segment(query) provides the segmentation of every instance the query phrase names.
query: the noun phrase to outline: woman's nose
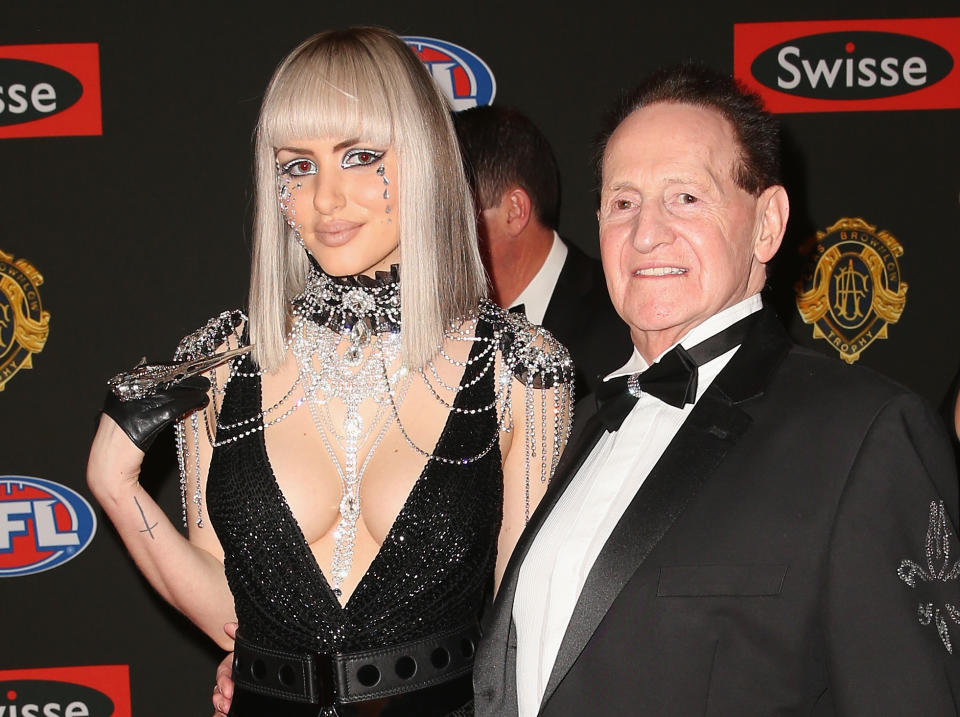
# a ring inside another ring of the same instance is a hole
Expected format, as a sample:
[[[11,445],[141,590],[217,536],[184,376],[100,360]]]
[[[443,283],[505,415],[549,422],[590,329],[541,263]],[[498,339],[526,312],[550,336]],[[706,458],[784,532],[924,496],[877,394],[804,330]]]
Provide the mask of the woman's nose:
[[[329,214],[344,206],[343,186],[336,172],[318,172],[315,178],[315,184],[313,202],[315,209],[322,214]]]

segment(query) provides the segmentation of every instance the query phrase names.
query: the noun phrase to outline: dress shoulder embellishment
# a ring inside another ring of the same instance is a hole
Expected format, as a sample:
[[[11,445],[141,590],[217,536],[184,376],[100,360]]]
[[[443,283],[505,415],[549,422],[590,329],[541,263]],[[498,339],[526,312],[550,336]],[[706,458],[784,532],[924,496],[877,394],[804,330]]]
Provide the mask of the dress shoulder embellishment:
[[[558,385],[572,385],[574,378],[574,366],[568,350],[545,328],[533,324],[521,313],[508,312],[485,300],[480,307],[481,317],[493,325],[499,336],[499,346],[505,364],[519,381],[535,389],[548,389]]]
[[[188,525],[187,512],[188,475],[192,473],[193,489],[191,499],[197,510],[196,525],[203,528],[203,505],[202,484],[198,450],[194,449],[192,456],[187,443],[187,431],[189,427],[194,447],[198,447],[200,440],[200,427],[202,422],[212,446],[215,442],[215,437],[208,423],[205,411],[201,410],[189,414],[175,424],[175,442],[177,451],[183,526]],[[203,326],[181,339],[174,353],[174,361],[187,361],[214,355],[222,346],[227,349],[236,348],[244,344],[240,327],[246,324],[247,317],[243,311],[237,309],[224,312],[206,322]],[[211,384],[213,411],[217,410],[217,400],[223,396],[226,384],[218,387],[216,369],[212,369],[208,374]],[[243,358],[233,358],[230,363],[230,378],[234,376],[234,368]]]
[[[570,432],[574,401],[574,365],[567,349],[548,330],[530,323],[525,315],[506,311],[485,299],[479,306],[479,321],[489,323],[505,369],[500,376],[501,388],[505,388],[501,424],[506,431],[513,430],[514,411],[511,387],[513,377],[524,386],[522,411],[524,422],[524,509],[527,522],[531,514],[530,481],[538,478],[543,485],[552,477]],[[539,470],[534,469],[532,458],[537,458]]]
[[[211,355],[232,336],[238,339],[237,330],[246,322],[247,317],[243,311],[237,309],[229,311],[225,311],[209,320],[200,328],[184,337],[180,342],[174,354],[174,360],[188,360]]]

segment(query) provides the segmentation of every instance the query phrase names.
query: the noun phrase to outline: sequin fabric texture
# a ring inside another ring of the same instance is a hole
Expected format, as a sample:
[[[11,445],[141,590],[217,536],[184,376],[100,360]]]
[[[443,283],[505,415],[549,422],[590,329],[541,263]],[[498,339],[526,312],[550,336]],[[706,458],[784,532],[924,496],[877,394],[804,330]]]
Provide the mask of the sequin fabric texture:
[[[316,652],[351,651],[396,644],[462,625],[477,617],[492,582],[503,501],[501,458],[497,437],[500,430],[513,430],[508,416],[514,409],[549,417],[539,430],[528,421],[526,443],[538,452],[547,448],[539,436],[547,431],[559,432],[557,444],[565,441],[567,422],[560,417],[571,410],[573,368],[567,353],[548,333],[484,300],[472,324],[474,342],[455,399],[437,444],[373,561],[345,605],[340,604],[285,501],[271,469],[265,446],[260,376],[247,356],[235,361],[223,392],[206,492],[207,511],[225,553],[225,567],[244,637],[267,647]],[[227,312],[191,338],[189,352],[208,353],[235,325],[235,314]],[[525,405],[511,409],[509,384],[514,376],[527,386]],[[485,355],[495,352],[512,374],[499,382]],[[528,475],[527,480],[546,480],[559,458],[559,447],[546,463],[543,475]],[[554,405],[548,407],[545,388],[556,387]],[[184,479],[190,479],[190,467],[180,453]],[[452,456],[471,456],[469,461],[443,460]],[[230,435],[229,426],[237,426],[242,435]],[[329,314],[314,319],[327,322]]]

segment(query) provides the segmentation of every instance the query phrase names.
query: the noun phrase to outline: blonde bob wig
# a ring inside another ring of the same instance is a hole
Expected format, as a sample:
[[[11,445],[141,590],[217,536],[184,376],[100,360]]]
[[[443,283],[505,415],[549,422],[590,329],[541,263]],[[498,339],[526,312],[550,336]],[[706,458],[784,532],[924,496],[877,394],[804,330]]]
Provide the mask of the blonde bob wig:
[[[381,28],[361,27],[316,34],[295,48],[278,67],[266,90],[256,134],[256,194],[251,282],[249,299],[250,333],[255,360],[264,371],[275,371],[284,360],[285,339],[290,325],[290,300],[303,290],[310,263],[282,216],[278,200],[276,149],[296,139],[320,137],[356,138],[376,146],[392,145],[398,164],[399,205],[395,220],[399,222],[402,340],[402,361],[410,368],[422,366],[441,345],[444,329],[456,319],[471,314],[486,291],[486,280],[477,245],[474,211],[446,101],[417,55],[395,34]]]

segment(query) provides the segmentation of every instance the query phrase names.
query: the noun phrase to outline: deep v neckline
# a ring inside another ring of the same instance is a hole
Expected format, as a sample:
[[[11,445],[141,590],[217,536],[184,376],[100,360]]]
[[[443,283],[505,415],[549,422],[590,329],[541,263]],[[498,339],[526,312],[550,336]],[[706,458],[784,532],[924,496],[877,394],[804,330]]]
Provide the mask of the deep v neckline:
[[[422,488],[429,469],[434,461],[433,456],[429,457],[403,502],[383,541],[346,602],[341,603],[331,587],[325,572],[320,565],[304,534],[300,524],[294,515],[277,480],[266,445],[265,431],[256,431],[258,438],[258,446],[263,455],[270,485],[279,497],[283,518],[292,528],[299,539],[299,546],[305,553],[307,564],[311,566],[329,603],[341,613],[348,612],[356,596],[364,591],[369,577],[374,574],[376,565],[382,561],[386,547],[394,541],[399,525],[404,517],[413,497]],[[481,350],[484,342],[474,341],[458,385],[458,391],[431,453],[435,454],[438,446],[445,444],[452,425],[453,418],[457,415],[466,392],[469,369]],[[262,380],[258,375],[255,381],[256,400],[262,407]],[[474,337],[479,334],[479,322],[474,331]]]

